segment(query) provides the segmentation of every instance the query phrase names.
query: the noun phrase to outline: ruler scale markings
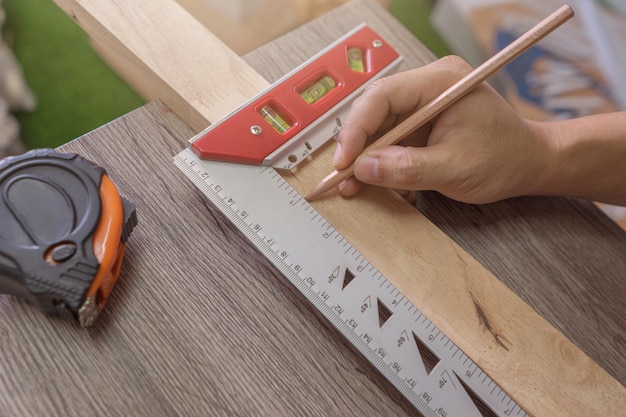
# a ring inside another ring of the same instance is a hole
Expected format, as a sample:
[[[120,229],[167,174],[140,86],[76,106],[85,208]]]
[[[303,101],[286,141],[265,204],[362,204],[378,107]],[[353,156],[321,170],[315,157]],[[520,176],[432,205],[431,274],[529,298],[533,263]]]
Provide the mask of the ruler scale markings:
[[[484,380],[473,377],[478,366],[468,357],[443,333],[335,229],[305,201],[294,203],[294,189],[271,168],[201,161],[188,149],[173,158],[176,164],[211,201],[231,220],[302,294],[425,416],[458,416],[477,417],[481,415],[465,386],[500,416],[511,415],[511,407],[503,406],[514,401],[483,372]],[[439,360],[429,375],[424,369],[424,360],[416,344],[406,337],[411,333],[438,356]],[[385,306],[390,315],[381,321],[375,300]],[[297,227],[286,231],[283,223],[286,218],[296,218]],[[329,266],[334,270],[339,265],[337,277],[329,281],[330,273],[323,270]],[[307,236],[306,245],[292,245],[303,236]],[[342,285],[348,273],[354,276],[347,285]],[[348,245],[349,249],[345,252],[334,249]],[[516,404],[520,416],[528,416]],[[254,176],[258,177],[251,186],[250,178]],[[313,250],[316,254],[315,260],[309,255]],[[491,385],[496,385],[498,394],[492,389]]]

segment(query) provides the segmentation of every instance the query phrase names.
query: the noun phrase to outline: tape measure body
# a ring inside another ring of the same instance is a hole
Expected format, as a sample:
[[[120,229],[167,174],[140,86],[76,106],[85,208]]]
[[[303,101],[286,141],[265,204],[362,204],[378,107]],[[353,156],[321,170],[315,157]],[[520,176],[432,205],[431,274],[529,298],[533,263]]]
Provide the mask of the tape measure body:
[[[19,156],[6,158],[0,162],[0,292],[23,298],[36,305],[45,313],[76,320],[84,327],[91,325],[104,306],[118,277],[127,238],[137,221],[134,206],[120,196],[104,169],[75,154],[62,154],[49,149],[38,149]]]

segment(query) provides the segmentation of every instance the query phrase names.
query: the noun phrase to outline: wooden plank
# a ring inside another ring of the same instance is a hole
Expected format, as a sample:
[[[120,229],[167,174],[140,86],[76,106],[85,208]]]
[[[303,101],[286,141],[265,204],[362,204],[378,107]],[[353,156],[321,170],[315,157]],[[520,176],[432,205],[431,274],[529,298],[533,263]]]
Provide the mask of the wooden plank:
[[[262,13],[256,13],[240,21],[233,21],[232,17],[226,16],[221,12],[215,10],[215,6],[206,2],[197,0],[176,0],[180,5],[231,49],[238,54],[243,54],[304,23],[336,7],[348,0],[325,0],[312,2],[308,0],[275,0],[261,7]],[[139,94],[147,101],[157,100],[161,95],[161,89],[150,73],[131,57],[128,57],[124,47],[113,42],[101,43],[96,40],[91,39],[92,46],[105,61]],[[390,0],[377,0],[383,6],[388,6]],[[271,18],[275,23],[269,27],[265,22]],[[114,50],[106,49],[114,43]]]
[[[603,415],[623,409],[626,398],[623,387],[531,309],[443,233],[392,193],[371,188],[354,199],[329,199],[316,203],[316,207],[334,225],[445,332],[533,415]],[[171,104],[180,115],[197,128],[203,124],[196,115],[206,115],[206,120],[216,120],[212,115],[225,114],[236,105],[222,97],[232,91],[239,105],[241,97],[253,95],[263,84],[226,52],[228,65],[219,65],[205,77],[197,77],[205,71],[197,55],[197,49],[218,50],[224,47],[188,22],[189,16],[162,0],[141,4],[104,4],[91,0],[57,0],[96,39],[116,42],[118,47],[133,54],[149,70],[153,69],[164,86],[163,97],[183,98]],[[328,172],[331,149],[326,149],[289,179],[290,183],[302,192],[310,189],[323,173]],[[477,304],[485,313],[498,337],[486,332],[476,313]],[[160,34],[164,23],[167,28],[176,28],[177,36],[171,39]],[[375,27],[389,40],[397,37],[391,28]],[[373,11],[373,15],[384,13],[370,2],[360,2]],[[188,60],[191,68],[181,77],[180,63]],[[213,100],[208,106],[201,94],[210,94]],[[396,246],[379,244],[380,240],[394,242]],[[226,72],[232,65],[237,69],[232,73]],[[506,341],[506,349],[497,340]],[[211,43],[203,46],[199,39]]]
[[[105,45],[108,52],[119,55],[120,61],[131,67],[138,77],[143,78],[151,91],[158,91],[160,97],[197,131],[205,128],[210,120],[214,121],[222,117],[268,84],[262,77],[173,0],[161,0],[129,2],[105,1],[86,1],[58,0],[57,4],[88,33],[99,45]]]

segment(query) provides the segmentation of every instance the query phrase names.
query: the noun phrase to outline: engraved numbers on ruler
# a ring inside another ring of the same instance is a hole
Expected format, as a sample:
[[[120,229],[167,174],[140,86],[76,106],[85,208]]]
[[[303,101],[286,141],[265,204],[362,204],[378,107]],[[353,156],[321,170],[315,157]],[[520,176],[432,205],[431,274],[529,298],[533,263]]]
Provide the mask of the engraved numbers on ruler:
[[[189,150],[183,150],[173,161],[194,183],[317,308],[424,416],[527,416],[521,408],[384,277],[337,231],[271,167],[265,167],[201,161]]]

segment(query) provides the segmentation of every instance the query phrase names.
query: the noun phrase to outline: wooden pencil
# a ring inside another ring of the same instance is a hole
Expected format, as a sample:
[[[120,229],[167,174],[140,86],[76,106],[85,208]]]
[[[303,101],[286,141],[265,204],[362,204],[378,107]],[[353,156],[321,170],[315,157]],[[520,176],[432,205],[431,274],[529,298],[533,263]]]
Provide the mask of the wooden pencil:
[[[574,13],[570,6],[564,5],[557,10],[492,57],[407,118],[368,147],[365,149],[373,149],[396,144],[432,119],[441,112],[460,99],[477,86],[557,28],[572,17]],[[327,192],[349,177],[353,176],[354,170],[354,163],[347,168],[334,171],[323,179],[305,198],[311,200]]]

